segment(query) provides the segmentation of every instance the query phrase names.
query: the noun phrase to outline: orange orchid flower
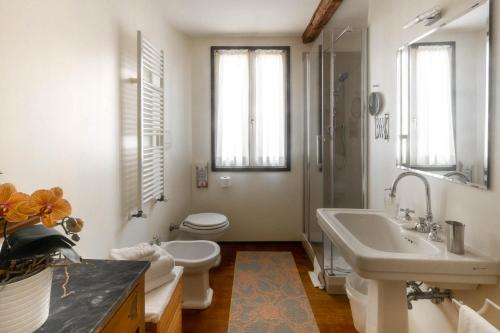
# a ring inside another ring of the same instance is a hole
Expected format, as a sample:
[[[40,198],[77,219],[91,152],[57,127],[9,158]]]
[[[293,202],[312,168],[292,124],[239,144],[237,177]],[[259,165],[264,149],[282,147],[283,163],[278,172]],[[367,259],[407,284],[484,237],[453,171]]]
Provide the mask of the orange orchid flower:
[[[29,202],[30,198],[29,195],[17,191],[14,185],[10,183],[0,184],[0,218],[4,218],[7,222],[20,222],[26,220],[30,216],[32,212],[29,207]]]
[[[57,187],[48,190],[44,189],[35,191],[31,196],[29,207],[34,210],[36,214],[40,216],[43,224],[48,227],[55,227],[58,221],[71,214],[72,209],[70,204],[67,200],[63,199],[63,192],[61,188]]]

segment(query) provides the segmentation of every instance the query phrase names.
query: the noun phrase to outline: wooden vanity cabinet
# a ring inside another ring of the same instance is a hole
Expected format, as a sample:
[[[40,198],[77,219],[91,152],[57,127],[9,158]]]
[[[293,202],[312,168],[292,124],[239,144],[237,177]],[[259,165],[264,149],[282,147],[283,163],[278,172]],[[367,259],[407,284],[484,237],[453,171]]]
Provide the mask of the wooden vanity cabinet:
[[[145,333],[145,285],[144,274],[140,279],[135,287],[104,326],[101,332],[104,333]]]

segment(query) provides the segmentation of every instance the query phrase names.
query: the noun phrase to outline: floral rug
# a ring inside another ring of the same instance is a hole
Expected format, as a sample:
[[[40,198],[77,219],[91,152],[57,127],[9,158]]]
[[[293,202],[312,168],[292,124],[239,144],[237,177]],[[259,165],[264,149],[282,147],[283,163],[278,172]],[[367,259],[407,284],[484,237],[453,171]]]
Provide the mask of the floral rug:
[[[238,252],[236,258],[228,333],[315,333],[319,332],[315,319],[292,255],[290,252]]]

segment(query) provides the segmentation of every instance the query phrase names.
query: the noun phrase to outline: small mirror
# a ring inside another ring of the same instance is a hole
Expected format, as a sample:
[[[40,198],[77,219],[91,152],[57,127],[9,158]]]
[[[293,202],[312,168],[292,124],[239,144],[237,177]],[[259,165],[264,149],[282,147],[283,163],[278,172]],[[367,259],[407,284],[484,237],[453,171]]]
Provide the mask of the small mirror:
[[[425,173],[451,181],[482,188],[488,188],[488,153],[489,67],[489,17],[490,5],[489,1],[483,1],[476,4],[461,16],[443,24],[439,27],[416,41],[402,47],[398,53],[398,89],[399,99],[398,140],[398,167]]]
[[[382,94],[378,92],[373,92],[369,94],[368,99],[368,110],[370,115],[375,116],[379,114],[381,112],[383,99],[382,98]]]

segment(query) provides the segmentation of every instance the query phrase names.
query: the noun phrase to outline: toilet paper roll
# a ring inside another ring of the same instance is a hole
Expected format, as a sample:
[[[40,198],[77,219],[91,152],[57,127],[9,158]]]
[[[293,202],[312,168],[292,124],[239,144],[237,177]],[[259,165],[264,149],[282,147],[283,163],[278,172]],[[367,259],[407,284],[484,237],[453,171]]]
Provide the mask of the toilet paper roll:
[[[231,177],[229,176],[221,176],[219,180],[220,184],[221,187],[224,188],[230,187],[231,183]]]

